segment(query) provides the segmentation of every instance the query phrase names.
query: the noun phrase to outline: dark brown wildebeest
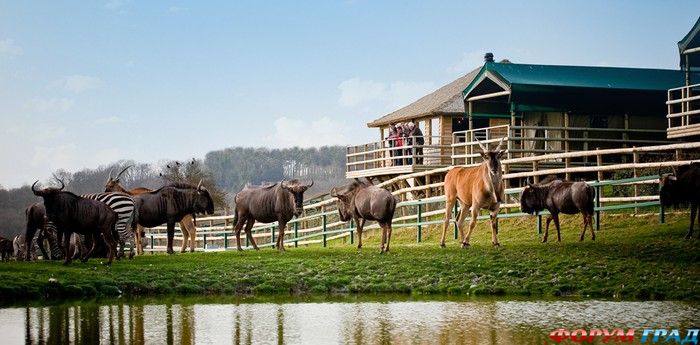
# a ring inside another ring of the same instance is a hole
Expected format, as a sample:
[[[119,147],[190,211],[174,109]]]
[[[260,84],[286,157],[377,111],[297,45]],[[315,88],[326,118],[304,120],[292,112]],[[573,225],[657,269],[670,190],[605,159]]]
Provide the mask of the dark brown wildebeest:
[[[462,242],[462,248],[468,248],[471,234],[476,225],[477,219],[481,209],[487,209],[490,213],[490,221],[492,232],[492,243],[495,247],[500,245],[497,238],[498,228],[498,221],[497,216],[500,209],[500,203],[505,200],[504,189],[500,159],[507,150],[500,150],[505,138],[502,138],[494,151],[489,151],[477,138],[481,151],[481,155],[484,161],[480,165],[473,167],[454,167],[445,175],[444,186],[446,201],[446,206],[442,237],[440,243],[441,247],[445,247],[445,237],[455,202],[459,201],[460,208],[457,218],[457,224]],[[464,236],[463,223],[471,207],[471,216],[468,233]]]
[[[700,213],[698,208],[700,207],[700,163],[697,162],[690,165],[679,167],[677,171],[672,174],[664,175],[660,177],[660,201],[663,206],[667,207],[672,205],[677,207],[682,203],[688,202],[690,205],[690,224],[686,239],[690,239],[692,236],[695,218],[697,217],[698,224],[700,224]],[[700,239],[700,232],[697,237]]]
[[[528,181],[522,193],[521,200],[521,211],[525,213],[535,214],[547,208],[551,215],[547,217],[545,231],[542,242],[546,242],[548,238],[548,230],[550,222],[553,220],[557,230],[557,241],[561,242],[559,217],[559,213],[570,214],[582,213],[584,222],[583,230],[580,236],[580,241],[583,241],[587,226],[591,227],[591,234],[592,240],[595,240],[595,234],[592,224],[592,218],[594,210],[595,189],[584,182],[573,182],[556,179],[545,183],[533,184]]]
[[[297,179],[283,181],[269,186],[261,187],[245,186],[235,197],[235,207],[234,222],[238,251],[242,250],[240,238],[240,232],[244,225],[246,234],[255,249],[259,249],[252,235],[251,230],[256,220],[263,223],[278,222],[279,234],[275,245],[279,251],[284,251],[284,234],[287,222],[295,216],[301,215],[303,211],[303,193],[313,185],[313,179],[309,185],[301,184]]]
[[[185,252],[189,241],[190,249],[191,253],[195,251],[196,241],[196,227],[193,214],[186,214],[179,223],[181,231],[183,232],[183,241],[181,250],[181,254]],[[154,190],[143,187],[139,187],[129,190],[125,189],[120,183],[120,176],[131,167],[131,164],[122,170],[115,178],[111,176],[111,170],[105,186],[105,192],[120,192],[135,196],[145,193],[151,192]],[[139,224],[134,232],[136,245],[137,254],[143,255],[142,236],[143,230]]]
[[[54,224],[46,218],[46,211],[43,203],[34,203],[25,209],[26,224],[26,228],[22,238],[23,243],[18,244],[22,255],[17,257],[17,260],[29,260],[30,251],[25,250],[28,244],[25,238],[30,238],[34,239],[42,253],[44,259],[58,260],[63,258],[63,254],[62,249],[57,237],[57,230]],[[38,235],[35,239],[34,237],[38,230]],[[48,246],[49,251],[45,250]]]
[[[154,227],[165,223],[167,226],[167,254],[174,254],[173,248],[174,229],[175,223],[181,221],[187,215],[195,215],[196,213],[207,214],[214,214],[214,203],[209,193],[205,187],[201,185],[201,180],[197,187],[183,183],[174,183],[160,188],[154,191],[144,193],[134,196],[138,210],[138,224],[144,227]]]
[[[64,266],[70,264],[73,256],[69,244],[71,233],[76,232],[91,237],[93,245],[80,260],[86,262],[94,250],[97,240],[100,234],[108,248],[108,261],[107,265],[111,265],[112,260],[116,252],[117,243],[113,235],[116,233],[117,214],[103,202],[91,199],[83,198],[70,192],[62,191],[65,186],[61,180],[61,188],[45,188],[41,190],[34,189],[38,181],[36,181],[31,188],[34,194],[43,198],[47,216],[56,226],[59,232],[63,234],[63,246],[65,254]]]
[[[358,249],[362,248],[362,232],[366,220],[373,220],[378,222],[382,230],[382,234],[380,248],[380,253],[388,252],[392,229],[392,221],[396,206],[396,200],[392,194],[385,189],[374,186],[368,182],[363,182],[356,178],[355,181],[341,189],[333,188],[329,195],[337,198],[337,207],[339,212],[340,220],[345,221],[354,220],[357,225],[358,241]]]
[[[14,250],[13,245],[13,241],[3,237],[0,237],[0,260],[4,262],[9,261],[13,254]]]

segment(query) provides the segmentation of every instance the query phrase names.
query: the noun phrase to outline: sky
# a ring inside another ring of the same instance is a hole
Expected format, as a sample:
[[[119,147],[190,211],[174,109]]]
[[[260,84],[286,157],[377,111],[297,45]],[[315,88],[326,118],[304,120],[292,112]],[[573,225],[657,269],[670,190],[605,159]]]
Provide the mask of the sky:
[[[57,169],[76,171],[125,159],[154,163],[169,159],[203,158],[207,152],[236,146],[277,148],[360,144],[378,140],[378,130],[367,128],[366,123],[406,105],[482,65],[484,52],[493,52],[497,61],[504,58],[516,63],[634,67],[678,69],[678,43],[700,16],[700,1],[598,1],[332,1],[20,1],[0,0],[0,185],[8,189],[49,177]]]

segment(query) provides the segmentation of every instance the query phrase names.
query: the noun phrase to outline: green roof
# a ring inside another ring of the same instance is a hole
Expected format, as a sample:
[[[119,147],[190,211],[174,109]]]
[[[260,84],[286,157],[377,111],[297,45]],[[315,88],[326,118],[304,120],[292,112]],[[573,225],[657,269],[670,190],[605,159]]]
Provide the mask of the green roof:
[[[599,67],[577,66],[542,65],[503,63],[486,63],[481,72],[489,71],[496,75],[513,89],[524,88],[528,86],[563,87],[631,90],[666,90],[680,86],[684,84],[684,74],[677,70],[645,69],[637,68]],[[464,92],[465,97],[477,83],[472,82]],[[479,80],[478,76],[475,81]]]
[[[684,85],[684,74],[679,70],[603,67],[544,65],[501,63],[486,63],[477,76],[463,92],[464,98],[481,95],[498,94],[499,91],[509,91],[508,95],[501,95],[499,99],[491,98],[491,102],[495,101],[510,103],[510,111],[548,111],[552,110],[571,111],[634,111],[656,113],[664,110],[667,90]]]

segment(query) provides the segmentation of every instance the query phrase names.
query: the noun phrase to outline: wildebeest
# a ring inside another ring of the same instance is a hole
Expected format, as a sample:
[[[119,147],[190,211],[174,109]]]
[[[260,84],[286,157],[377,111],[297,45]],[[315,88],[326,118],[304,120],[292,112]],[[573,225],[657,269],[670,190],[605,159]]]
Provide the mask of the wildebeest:
[[[194,217],[191,213],[184,216],[180,222],[180,228],[183,233],[183,240],[181,252],[185,253],[189,240],[190,251],[194,253],[196,244],[196,227],[194,221]],[[153,191],[151,188],[139,187],[129,190],[125,189],[120,183],[120,176],[131,167],[131,165],[126,167],[115,177],[111,177],[111,170],[105,186],[105,192],[122,192],[134,196]],[[142,229],[138,225],[135,231],[135,239],[138,255],[143,254],[142,239]]]
[[[174,228],[176,222],[180,222],[187,215],[195,215],[196,213],[209,214],[214,214],[214,205],[213,200],[206,188],[202,185],[200,181],[197,187],[183,183],[174,183],[160,188],[151,192],[147,192],[134,196],[138,209],[138,224],[145,227],[154,227],[165,223],[167,226],[167,253],[174,254],[173,248]]]
[[[492,243],[495,247],[500,245],[497,238],[498,228],[498,221],[497,216],[500,209],[500,203],[505,200],[504,185],[502,178],[502,171],[500,159],[507,150],[500,150],[505,138],[502,138],[494,151],[489,151],[477,138],[481,151],[481,155],[484,161],[480,165],[473,167],[454,167],[445,176],[444,185],[446,204],[445,217],[440,245],[445,248],[445,236],[449,225],[450,215],[456,201],[459,201],[460,208],[457,218],[457,224],[462,240],[462,248],[468,247],[471,234],[476,225],[477,219],[481,209],[487,209],[490,213],[490,221],[492,232]],[[464,237],[463,223],[471,207],[471,216],[468,233]]]
[[[81,197],[100,201],[104,203],[114,211],[117,215],[116,232],[115,238],[118,238],[119,246],[119,252],[117,258],[124,256],[124,251],[125,241],[129,241],[131,248],[129,258],[133,258],[134,254],[134,233],[133,229],[136,227],[137,213],[135,202],[131,196],[127,194],[118,192],[105,192],[101,193],[92,193],[80,195]]]
[[[234,222],[238,251],[242,250],[240,238],[240,232],[244,225],[246,234],[255,249],[259,249],[252,236],[251,229],[256,221],[267,223],[278,221],[279,235],[276,242],[276,246],[279,251],[284,251],[284,234],[287,222],[294,216],[300,216],[303,211],[303,193],[313,185],[313,179],[309,185],[301,184],[298,180],[284,181],[263,187],[255,187],[247,186],[235,196],[235,207]]]
[[[0,260],[3,261],[9,261],[13,254],[13,241],[3,237],[0,237]]]
[[[45,188],[41,190],[34,189],[38,181],[36,181],[31,188],[34,194],[43,198],[45,208],[48,219],[55,224],[59,232],[63,234],[63,246],[66,251],[64,265],[70,264],[72,257],[69,244],[70,235],[75,232],[90,236],[93,244],[90,250],[80,260],[86,263],[94,249],[100,234],[108,247],[108,265],[110,265],[116,251],[116,241],[113,235],[116,231],[117,214],[103,202],[81,197],[70,192],[63,191],[64,183],[59,180],[61,188]]]
[[[38,202],[28,206],[25,210],[26,224],[26,228],[20,242],[15,245],[19,248],[15,252],[21,251],[22,255],[16,257],[19,260],[29,260],[30,251],[25,250],[24,248],[31,247],[27,238],[33,239],[37,243],[39,248],[42,253],[44,259],[57,260],[63,258],[63,252],[57,237],[57,230],[54,224],[46,218],[46,210],[43,203]],[[38,230],[38,236],[34,237]]]
[[[698,224],[700,224],[700,214],[699,210],[700,204],[700,163],[697,162],[690,165],[679,167],[677,173],[660,176],[660,201],[663,206],[667,207],[672,205],[676,206],[686,202],[690,203],[690,224],[686,239],[690,239],[692,236],[695,218],[697,217]],[[697,237],[700,239],[700,232]]]
[[[545,183],[533,184],[528,181],[522,193],[521,200],[521,211],[530,214],[537,213],[547,208],[551,215],[547,217],[545,231],[542,242],[546,242],[548,238],[548,230],[550,222],[553,220],[557,230],[557,241],[561,241],[559,217],[559,213],[570,214],[582,213],[584,222],[583,230],[580,236],[580,241],[583,241],[587,226],[591,228],[591,238],[595,241],[595,233],[592,224],[592,218],[594,210],[595,189],[584,182],[573,182],[556,179]]]
[[[382,230],[380,249],[380,253],[388,252],[392,229],[392,221],[396,206],[396,200],[392,194],[385,189],[375,186],[368,182],[363,182],[356,178],[355,181],[346,186],[341,189],[334,188],[331,190],[330,195],[337,198],[337,207],[339,212],[340,220],[345,221],[354,220],[357,225],[358,241],[358,249],[362,248],[362,232],[366,220],[373,220],[378,222]]]

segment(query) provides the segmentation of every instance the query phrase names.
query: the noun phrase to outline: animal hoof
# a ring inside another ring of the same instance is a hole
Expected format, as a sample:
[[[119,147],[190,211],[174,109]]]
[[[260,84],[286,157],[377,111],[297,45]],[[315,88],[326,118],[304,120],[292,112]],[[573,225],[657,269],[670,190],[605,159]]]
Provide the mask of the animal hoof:
[[[540,242],[542,243],[546,243],[547,241],[547,239],[544,239]]]
[[[497,242],[492,244],[494,245],[492,246],[496,247],[500,247],[500,243]]]
[[[685,238],[686,239],[691,239],[692,237],[692,235],[691,234],[687,234]],[[699,238],[700,240],[700,237],[698,237]]]
[[[445,243],[441,243],[440,246],[442,248],[446,248],[446,247]]]
[[[471,244],[464,242],[463,242],[461,246],[461,248],[465,249],[471,246],[469,245]]]

